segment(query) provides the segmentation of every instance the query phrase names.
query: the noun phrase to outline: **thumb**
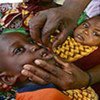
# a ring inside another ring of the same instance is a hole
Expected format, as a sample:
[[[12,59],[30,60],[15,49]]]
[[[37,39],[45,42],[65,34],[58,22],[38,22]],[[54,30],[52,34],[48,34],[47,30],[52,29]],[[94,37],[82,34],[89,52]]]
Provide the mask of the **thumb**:
[[[72,75],[72,73],[70,69],[70,64],[68,63],[66,63],[62,61],[56,56],[54,56],[54,58],[59,64],[63,65],[63,67],[64,71],[71,75]]]

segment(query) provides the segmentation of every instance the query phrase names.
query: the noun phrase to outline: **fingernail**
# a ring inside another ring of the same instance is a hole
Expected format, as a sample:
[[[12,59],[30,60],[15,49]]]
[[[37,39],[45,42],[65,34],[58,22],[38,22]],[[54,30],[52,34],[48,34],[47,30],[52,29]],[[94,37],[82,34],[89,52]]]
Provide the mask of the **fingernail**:
[[[35,64],[40,65],[40,63],[41,65],[40,60],[35,60],[35,62],[34,60]]]
[[[30,70],[30,66],[28,65],[24,65],[23,68],[27,70]]]
[[[26,70],[22,70],[21,72],[23,75],[27,75],[28,74]]]
[[[29,78],[30,81],[33,81],[32,78]]]

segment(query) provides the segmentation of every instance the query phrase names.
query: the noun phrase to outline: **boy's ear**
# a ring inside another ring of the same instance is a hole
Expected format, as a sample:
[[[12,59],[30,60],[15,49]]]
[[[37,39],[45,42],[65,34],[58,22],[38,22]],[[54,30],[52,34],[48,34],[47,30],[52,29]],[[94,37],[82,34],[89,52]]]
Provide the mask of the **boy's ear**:
[[[14,85],[18,77],[17,75],[11,75],[13,76],[7,74],[9,73],[6,72],[1,72],[0,74],[0,78],[2,82],[8,85]]]

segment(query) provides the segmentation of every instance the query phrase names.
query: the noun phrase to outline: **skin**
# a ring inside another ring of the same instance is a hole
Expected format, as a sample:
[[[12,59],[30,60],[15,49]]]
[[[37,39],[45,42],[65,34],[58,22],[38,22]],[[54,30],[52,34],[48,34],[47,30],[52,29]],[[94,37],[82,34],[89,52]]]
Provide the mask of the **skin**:
[[[100,46],[100,16],[97,16],[88,20],[83,23],[78,27],[76,29],[74,32],[74,37],[76,41],[86,45],[91,45],[89,46],[95,45]]]
[[[38,70],[35,66],[29,65],[25,65],[24,68],[21,73],[26,76],[31,78],[33,81],[34,83],[34,75],[36,75],[35,73],[34,72],[35,69],[36,73],[37,73],[37,76],[41,77],[44,80],[48,80],[48,82],[50,82],[56,85],[62,90],[77,89],[84,87],[87,87],[88,81],[89,83],[89,78],[88,74],[84,71],[83,71],[79,68],[73,64],[69,63],[65,63],[60,60],[57,60],[59,58],[56,58],[56,59],[59,64],[63,65],[63,70],[58,67],[48,63],[48,62],[45,61],[40,59],[35,60],[35,64],[39,66],[38,67],[40,67],[40,69],[38,68]],[[95,66],[89,70],[88,71],[91,75],[92,78],[90,86],[91,85],[92,85],[96,83],[100,82],[100,65],[96,65],[98,66]],[[41,68],[47,71],[47,73],[42,73],[41,70],[40,70]],[[43,77],[40,76],[42,75]]]
[[[45,59],[47,60],[52,58],[52,55],[45,49],[35,44],[34,45],[28,41],[27,37],[23,35],[20,34],[22,33],[11,33],[7,34],[1,35],[0,40],[0,55],[2,58],[0,61],[0,66],[3,66],[1,67],[0,68],[0,75],[1,79],[4,84],[1,83],[1,86],[2,84],[5,89],[6,87],[6,85],[11,85],[15,84],[18,79],[20,81],[18,82],[23,82],[23,84],[26,79],[27,81],[27,77],[24,76],[20,73],[23,68],[23,65],[28,64],[30,64],[34,66],[34,60],[37,58]],[[45,84],[46,82],[35,75],[34,76],[34,82],[40,82],[41,84]]]
[[[57,46],[65,41],[67,37],[67,33],[74,28],[75,28],[77,21],[81,13],[85,8],[91,0],[65,0],[64,4],[62,5],[64,6],[53,8],[46,10],[38,12],[33,18],[31,18],[29,26],[30,28],[30,34],[33,39],[38,42],[41,43],[45,44],[47,46],[51,47],[49,40],[49,36],[55,32],[57,30],[59,30],[61,34],[59,34],[58,38],[56,40],[53,44],[53,47],[57,47]]]

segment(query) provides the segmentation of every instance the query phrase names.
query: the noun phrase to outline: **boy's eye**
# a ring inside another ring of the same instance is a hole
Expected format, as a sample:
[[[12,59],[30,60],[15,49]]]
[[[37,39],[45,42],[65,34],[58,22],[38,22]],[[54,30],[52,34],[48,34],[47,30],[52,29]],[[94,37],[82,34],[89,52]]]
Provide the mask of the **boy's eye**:
[[[83,27],[85,28],[89,28],[89,24],[87,23],[83,23]]]
[[[25,50],[25,48],[21,47],[14,49],[13,53],[14,51],[14,54],[20,54],[24,52]]]
[[[94,35],[92,36],[100,36],[100,34],[99,33],[94,31],[92,34]]]

